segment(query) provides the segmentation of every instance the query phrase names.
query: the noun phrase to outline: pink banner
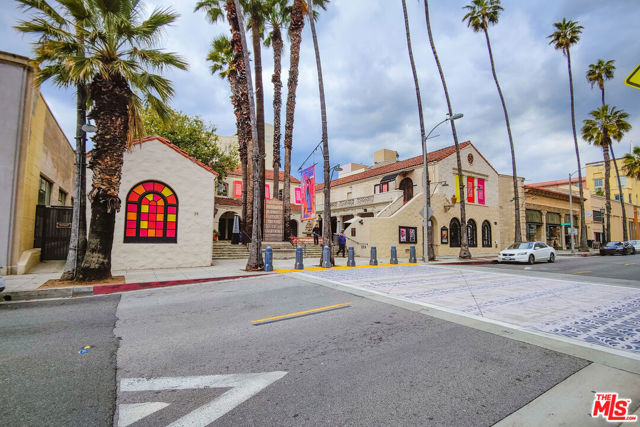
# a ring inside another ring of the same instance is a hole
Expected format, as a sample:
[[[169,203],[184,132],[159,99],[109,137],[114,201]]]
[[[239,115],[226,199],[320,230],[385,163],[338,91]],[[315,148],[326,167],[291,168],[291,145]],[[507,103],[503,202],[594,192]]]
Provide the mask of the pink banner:
[[[302,206],[301,219],[302,221],[315,219],[316,215],[315,179],[315,167],[312,166],[302,171],[301,176],[303,197],[302,198]]]
[[[270,189],[270,185],[269,184],[265,184],[265,199],[271,199]]]
[[[478,189],[477,193],[478,201],[479,204],[484,205],[485,203],[485,183],[484,179],[478,179],[477,184]]]
[[[301,204],[302,200],[302,190],[300,187],[296,187],[295,190],[295,203],[297,204]]]

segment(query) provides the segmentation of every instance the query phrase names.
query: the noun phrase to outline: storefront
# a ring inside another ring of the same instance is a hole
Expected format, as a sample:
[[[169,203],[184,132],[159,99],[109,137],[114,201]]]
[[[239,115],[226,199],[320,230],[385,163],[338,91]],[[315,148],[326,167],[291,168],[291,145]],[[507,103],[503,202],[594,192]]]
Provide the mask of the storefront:
[[[542,212],[538,210],[526,209],[526,241],[534,241],[539,240],[540,235],[540,231],[543,225],[542,216]]]
[[[547,245],[552,247],[558,250],[562,245],[562,237],[561,214],[556,212],[546,212],[546,241]]]
[[[566,225],[562,228],[564,228],[564,233],[565,239],[564,241],[566,249],[571,249],[571,240],[570,231],[571,227]],[[579,223],[578,216],[574,214],[573,219],[573,228],[577,231],[579,227]],[[564,214],[564,224],[570,224],[570,214]],[[574,234],[574,247],[578,246],[578,238],[580,237]]]

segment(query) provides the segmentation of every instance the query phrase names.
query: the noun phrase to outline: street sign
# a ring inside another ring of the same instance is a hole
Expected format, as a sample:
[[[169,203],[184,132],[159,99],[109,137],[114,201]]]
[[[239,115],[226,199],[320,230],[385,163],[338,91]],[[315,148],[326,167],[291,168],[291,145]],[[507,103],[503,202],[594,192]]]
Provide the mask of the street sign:
[[[430,206],[428,212],[429,213],[428,217],[431,218],[433,215],[433,210]],[[422,208],[419,213],[421,217],[425,218],[424,217],[424,208]]]
[[[640,65],[638,65],[625,80],[625,84],[631,87],[638,89],[640,89]]]
[[[571,223],[569,222],[565,223],[561,223],[561,226],[571,226]]]
[[[207,426],[288,373],[283,371],[274,371],[259,373],[219,375],[177,377],[148,378],[125,378],[120,381],[120,392],[142,392],[151,391],[199,389],[220,388],[231,388],[221,395],[199,407],[169,425],[174,426]],[[164,402],[144,402],[133,404],[120,404],[118,408],[119,416],[118,427],[126,427],[170,405]]]

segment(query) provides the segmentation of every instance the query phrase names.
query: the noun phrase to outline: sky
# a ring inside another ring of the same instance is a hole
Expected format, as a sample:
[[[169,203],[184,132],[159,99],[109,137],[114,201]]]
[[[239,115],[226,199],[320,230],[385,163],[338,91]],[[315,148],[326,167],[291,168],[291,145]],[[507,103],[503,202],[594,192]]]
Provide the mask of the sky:
[[[631,145],[640,145],[640,90],[624,85],[624,80],[640,62],[640,46],[637,42],[637,0],[503,0],[500,21],[489,30],[497,74],[507,104],[515,148],[518,175],[527,183],[566,178],[577,166],[571,127],[569,86],[566,56],[549,45],[547,36],[554,31],[553,23],[565,18],[578,21],[584,28],[580,42],[571,49],[578,140],[582,164],[602,160],[602,150],[589,145],[579,137],[583,119],[601,104],[599,87],[591,88],[585,77],[588,65],[600,59],[616,61],[615,78],[606,82],[606,102],[629,113],[632,130],[615,146],[617,158],[629,151]],[[406,42],[401,0],[332,0],[316,22],[326,98],[330,157],[331,165],[353,162],[372,165],[374,152],[383,147],[398,151],[400,160],[421,154],[418,110]],[[454,112],[465,116],[455,122],[460,142],[470,140],[500,173],[512,174],[511,160],[504,116],[492,74],[484,34],[472,32],[462,20],[468,0],[430,1],[433,37],[445,74]],[[170,103],[173,108],[213,123],[219,135],[231,135],[236,132],[228,82],[210,73],[206,57],[215,36],[228,33],[228,23],[209,24],[203,12],[193,13],[194,1],[147,0],[144,4],[148,12],[157,7],[174,9],[181,17],[166,30],[158,46],[181,55],[189,62],[189,71],[172,71],[164,74],[173,81],[176,94]],[[321,120],[316,65],[309,23],[303,30],[294,126],[292,171],[293,175],[321,138]],[[445,117],[447,110],[442,86],[428,40],[423,1],[406,0],[427,132]],[[17,33],[11,26],[27,15],[11,0],[0,0],[0,50],[30,56],[33,38]],[[45,83],[41,91],[70,142],[75,132],[75,93]],[[266,122],[273,123],[273,54],[271,48],[262,48]],[[441,125],[427,143],[430,151],[454,144],[449,125]],[[283,126],[289,61],[289,43],[285,42],[283,65]],[[319,149],[304,166],[317,162],[322,168],[322,157]]]

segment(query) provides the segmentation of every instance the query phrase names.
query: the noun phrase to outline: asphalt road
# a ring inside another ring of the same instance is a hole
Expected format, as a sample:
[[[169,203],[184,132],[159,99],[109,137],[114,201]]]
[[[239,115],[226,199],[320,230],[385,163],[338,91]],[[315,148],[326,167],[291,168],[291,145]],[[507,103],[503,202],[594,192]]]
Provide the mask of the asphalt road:
[[[115,407],[115,386],[117,341],[113,333],[116,320],[115,313],[120,295],[104,297],[0,305],[0,426],[34,426],[38,425],[59,426],[93,425],[98,426],[110,425]],[[78,353],[86,344],[92,346],[85,355]]]
[[[623,256],[601,256],[579,257],[571,257],[565,256],[557,257],[555,263],[537,263],[533,265],[509,263],[493,264],[482,265],[486,268],[495,268],[504,270],[523,271],[537,271],[603,278],[619,279],[637,281],[640,286],[640,254]]]

